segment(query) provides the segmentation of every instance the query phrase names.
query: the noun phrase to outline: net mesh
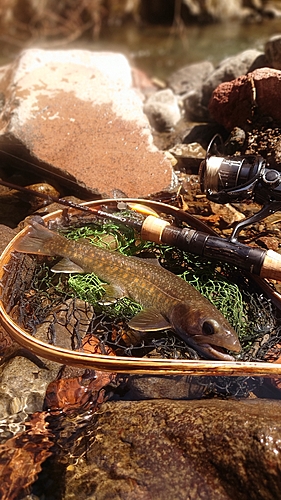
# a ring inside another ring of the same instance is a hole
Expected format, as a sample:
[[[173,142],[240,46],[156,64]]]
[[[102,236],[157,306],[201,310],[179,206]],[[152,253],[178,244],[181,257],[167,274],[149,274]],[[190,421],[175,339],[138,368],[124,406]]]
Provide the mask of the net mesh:
[[[42,341],[69,349],[87,349],[87,345],[94,338],[100,352],[105,353],[111,348],[116,355],[140,357],[144,356],[151,357],[175,359],[199,359],[199,354],[178,337],[172,330],[157,332],[140,333],[129,328],[128,322],[140,309],[139,305],[125,297],[112,303],[103,302],[104,285],[95,274],[83,274],[69,275],[53,273],[51,269],[56,262],[56,258],[33,256],[14,252],[5,270],[2,282],[2,299],[8,314],[23,328]],[[238,360],[249,361],[266,361],[270,351],[271,360],[277,359],[281,352],[280,329],[274,308],[270,300],[261,293],[257,292],[257,288],[234,267],[221,263],[211,263],[200,257],[191,255],[174,248],[140,241],[139,236],[132,228],[93,218],[89,221],[82,217],[76,216],[73,220],[69,217],[62,227],[56,227],[66,236],[74,240],[86,238],[94,244],[116,249],[127,255],[136,255],[142,257],[156,257],[164,267],[181,276],[193,285],[223,313],[238,333],[243,350]],[[245,396],[260,381],[247,377],[216,377],[209,379],[205,393]]]

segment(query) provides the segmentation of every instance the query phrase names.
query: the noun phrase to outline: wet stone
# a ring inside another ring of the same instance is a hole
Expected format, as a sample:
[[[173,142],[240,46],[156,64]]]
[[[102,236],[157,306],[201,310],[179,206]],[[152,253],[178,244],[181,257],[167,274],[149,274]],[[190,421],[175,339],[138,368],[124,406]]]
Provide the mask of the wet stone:
[[[125,398],[130,399],[134,399],[138,400],[145,399],[200,399],[207,391],[209,381],[208,377],[178,376],[168,376],[164,377],[162,376],[136,375],[129,377],[128,384],[129,391]]]
[[[15,347],[15,355],[1,366],[0,373],[0,441],[4,440],[19,432],[24,430],[26,421],[30,415],[37,411],[42,411],[47,386],[56,377],[61,365],[53,362],[43,360],[22,349],[18,352],[26,355],[17,355]]]
[[[65,500],[79,497],[80,500],[91,498],[98,500],[112,499],[183,500],[226,500],[237,499],[274,500],[280,496],[281,479],[280,442],[281,422],[280,418],[281,402],[255,400],[241,401],[206,400],[202,401],[187,401],[149,400],[151,401],[105,403],[95,417],[95,422],[88,428],[87,449],[82,454],[81,443],[77,441],[77,449],[72,450],[72,454],[77,457],[76,451],[80,450],[80,457],[76,462],[72,470],[68,468],[66,479]]]

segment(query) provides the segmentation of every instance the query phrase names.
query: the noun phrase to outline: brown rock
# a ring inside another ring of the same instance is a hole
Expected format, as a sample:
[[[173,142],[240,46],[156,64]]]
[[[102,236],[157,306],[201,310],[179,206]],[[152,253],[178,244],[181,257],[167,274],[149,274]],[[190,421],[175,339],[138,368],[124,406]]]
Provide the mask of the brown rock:
[[[75,470],[67,470],[66,477],[65,500],[69,500],[73,498],[103,500],[110,498],[112,500],[187,500],[237,500],[273,500],[280,498],[281,484],[280,438],[281,424],[280,414],[281,403],[267,400],[230,401],[222,400],[187,401],[149,400],[151,401],[106,403],[96,415],[94,423],[87,429],[87,446],[81,456],[81,441],[77,439],[77,449],[72,450],[73,456],[78,457],[78,449],[80,457],[76,461]]]
[[[119,189],[131,196],[143,196],[170,187],[173,182],[173,174],[171,164],[154,145],[148,121],[142,110],[142,101],[140,95],[132,86],[131,70],[125,57],[121,54],[103,53],[76,50],[70,51],[48,51],[32,49],[22,53],[14,63],[2,69],[0,73],[0,90],[4,101],[0,122],[2,131],[1,148],[5,150],[7,140],[11,143],[9,151],[13,153],[13,144],[20,142],[23,146],[21,153],[30,152],[35,171],[49,177],[58,179],[62,183],[72,188],[86,188],[90,192],[111,195],[114,189]]]
[[[1,224],[0,225],[0,236],[1,234],[0,243],[0,254],[3,252],[6,247],[10,242],[15,235],[16,235],[17,231],[5,225]]]
[[[269,68],[260,68],[246,75],[239,77],[233,81],[220,84],[214,91],[209,106],[210,113],[213,119],[222,124],[225,128],[230,130],[236,126],[243,127],[249,122],[257,118],[270,117],[276,124],[281,123],[281,107],[279,104],[281,101],[281,71]]]

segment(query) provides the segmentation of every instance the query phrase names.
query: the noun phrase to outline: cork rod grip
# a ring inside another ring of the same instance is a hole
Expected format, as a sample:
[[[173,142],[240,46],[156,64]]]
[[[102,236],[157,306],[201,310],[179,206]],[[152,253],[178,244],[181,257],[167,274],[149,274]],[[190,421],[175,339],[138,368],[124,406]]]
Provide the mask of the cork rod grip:
[[[146,241],[151,241],[157,243],[163,243],[161,239],[163,231],[164,231],[165,227],[170,226],[169,222],[166,221],[157,217],[150,215],[145,219],[145,220],[142,226],[141,233],[141,238]]]
[[[277,280],[281,280],[281,255],[276,252],[272,250],[268,250],[266,253],[260,272],[260,277],[265,278],[269,278]]]

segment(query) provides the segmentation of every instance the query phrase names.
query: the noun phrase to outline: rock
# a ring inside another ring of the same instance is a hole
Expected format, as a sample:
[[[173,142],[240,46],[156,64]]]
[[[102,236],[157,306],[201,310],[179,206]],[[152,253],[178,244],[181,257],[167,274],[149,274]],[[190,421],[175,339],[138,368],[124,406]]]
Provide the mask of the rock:
[[[137,375],[133,376],[131,375],[128,379],[128,385],[129,391],[125,398],[130,400],[134,399],[138,400],[143,399],[200,399],[207,391],[210,381],[209,377],[177,376],[161,376]]]
[[[1,254],[12,239],[15,235],[16,235],[17,231],[5,225],[1,224],[0,225],[0,232],[1,236],[0,243],[0,254]]]
[[[104,500],[108,498],[115,500],[153,500],[187,500],[226,500],[237,499],[274,500],[280,497],[281,479],[280,439],[281,423],[280,415],[281,401],[251,400],[238,401],[222,400],[185,401],[151,400],[136,402],[113,402],[104,404],[87,430],[87,453],[81,451],[81,439],[77,439],[77,445],[70,452],[76,458],[75,467],[67,469],[65,479],[65,500],[74,498]]]
[[[175,94],[179,96],[184,100],[188,94],[190,92],[199,88],[201,88],[202,84],[210,74],[214,71],[214,67],[212,63],[208,61],[204,61],[202,62],[188,65],[174,72],[167,80],[167,85],[172,89]]]
[[[246,132],[242,129],[238,127],[235,127],[231,132],[224,145],[224,154],[229,155],[234,155],[237,151],[241,151],[246,141]]]
[[[208,107],[202,104],[203,97],[202,96],[202,88],[200,89],[196,89],[189,92],[184,101],[184,105],[186,113],[187,118],[190,120],[201,122],[209,121],[209,114]]]
[[[203,85],[202,92],[202,104],[207,107],[209,103],[213,91],[220,83],[231,81],[239,77],[255,70],[255,69],[263,67],[267,65],[267,61],[263,53],[257,50],[250,49],[231,57],[225,59],[220,63],[212,74],[207,79]]]
[[[177,124],[181,117],[180,109],[176,97],[173,93],[171,89],[165,89],[157,92],[151,95],[146,102],[144,106],[144,111],[148,117],[150,124],[158,131],[167,131],[172,129]]]
[[[177,161],[177,167],[180,169],[184,169],[185,172],[192,173],[198,173],[199,167],[202,161],[206,155],[206,150],[197,142],[187,144],[183,144],[179,143],[169,150],[172,155],[174,156]]]
[[[217,86],[223,82],[230,81],[255,69],[266,65],[266,58],[262,52],[255,50],[246,50],[239,54],[225,59],[208,75],[202,79],[201,85],[199,85],[195,88],[191,89],[185,98],[184,103],[185,109],[189,118],[194,120],[203,121],[208,121],[210,117],[208,107],[212,93]]]
[[[281,122],[281,108],[275,104],[280,101],[281,83],[281,71],[269,68],[262,68],[246,75],[242,76],[230,82],[223,83],[217,87],[213,93],[209,106],[210,113],[212,118],[229,130],[237,126],[242,128],[255,118],[269,118],[277,124]]]
[[[272,37],[266,42],[265,47],[265,54],[267,58],[269,65],[276,69],[280,70],[281,68],[281,35],[279,34]]]
[[[11,437],[18,432],[24,430],[25,426],[25,422],[31,414],[37,411],[42,411],[47,386],[56,377],[61,365],[53,362],[42,360],[18,347],[18,353],[15,347],[14,356],[1,365],[0,376],[0,412],[1,416],[0,427],[0,439],[4,440]],[[29,360],[27,356],[31,356]]]
[[[183,4],[187,11],[185,14],[186,20],[190,22],[190,16],[201,22],[223,22],[228,20],[254,18],[260,19],[262,12],[263,0],[247,0],[246,2],[242,0],[233,0],[226,2],[222,0],[220,1],[212,1],[184,0]]]
[[[269,4],[264,6],[263,13],[264,16],[272,19],[279,18],[281,17],[281,11],[279,7],[278,9],[278,5],[281,6],[279,4],[277,5],[276,6],[272,4],[272,5]]]
[[[131,69],[125,57],[121,54],[84,51],[79,50],[63,51],[47,51],[36,49],[31,49],[24,52],[11,64],[2,68],[0,72],[0,90],[3,102],[0,120],[1,133],[0,142],[4,151],[19,155],[24,162],[17,165],[24,169],[33,167],[37,173],[53,179],[78,192],[82,191],[97,196],[101,194],[112,195],[112,191],[116,188],[121,190],[129,196],[144,196],[170,187],[174,181],[174,175],[170,163],[154,145],[148,121],[142,110],[143,105],[139,92],[132,87]],[[20,144],[17,152],[14,144]]]
[[[183,101],[184,107],[186,113],[187,119],[192,120],[204,119],[207,113],[207,109],[201,105],[202,95],[202,86],[208,77],[213,72],[214,68],[212,64],[208,60],[200,63],[189,65],[181,69],[173,74],[168,81],[168,85],[173,89],[176,94],[180,96]]]

